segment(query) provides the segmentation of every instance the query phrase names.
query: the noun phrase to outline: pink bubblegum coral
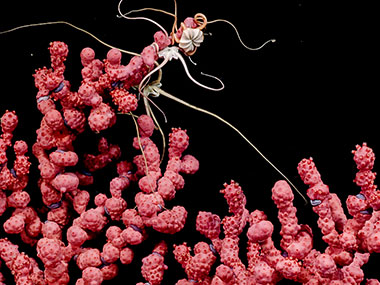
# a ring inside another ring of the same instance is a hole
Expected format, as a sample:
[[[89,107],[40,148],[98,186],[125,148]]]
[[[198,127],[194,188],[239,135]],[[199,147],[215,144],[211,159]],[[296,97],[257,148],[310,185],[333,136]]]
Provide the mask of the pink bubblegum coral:
[[[1,256],[14,273],[16,282],[21,284],[68,283],[67,265],[73,258],[83,273],[77,284],[99,284],[116,276],[120,264],[131,264],[136,251],[135,262],[139,262],[141,245],[155,229],[154,237],[163,237],[162,233],[175,233],[184,228],[188,209],[172,204],[177,192],[185,186],[185,174],[193,174],[200,168],[196,157],[183,153],[188,149],[189,132],[175,127],[169,139],[169,159],[165,169],[162,155],[153,135],[155,125],[148,115],[138,116],[139,138],[134,138],[133,147],[139,152],[132,161],[117,161],[121,156],[121,149],[128,147],[124,143],[117,146],[107,142],[115,141],[108,129],[116,125],[117,111],[127,112],[137,110],[138,102],[133,90],[152,69],[158,52],[174,43],[175,36],[180,37],[186,30],[199,28],[202,16],[198,15],[186,19],[179,29],[174,29],[173,40],[162,31],[155,34],[153,44],[147,46],[127,64],[123,66],[121,50],[111,49],[104,60],[96,59],[93,49],[87,48],[81,51],[82,80],[78,91],[72,91],[70,82],[64,78],[65,62],[68,55],[68,46],[61,42],[51,42],[50,49],[51,65],[36,71],[35,84],[38,89],[36,102],[42,116],[33,153],[37,159],[39,174],[32,179],[41,191],[42,204],[36,200],[31,187],[27,188],[29,169],[26,144],[20,140],[14,143],[15,160],[12,166],[11,156],[7,157],[11,150],[15,116],[7,112],[3,122],[0,143],[0,212],[11,218],[3,223],[7,233],[19,233],[22,241],[36,248],[46,271],[39,270],[41,281],[30,278],[36,271],[35,262],[24,254],[8,254],[14,246],[2,242]],[[242,187],[233,181],[224,185],[223,193],[227,201],[229,214],[222,218],[210,212],[199,212],[195,228],[212,243],[196,243],[193,254],[185,243],[175,248],[176,258],[184,268],[188,279],[179,281],[178,284],[274,284],[283,279],[312,284],[360,283],[364,280],[363,265],[368,261],[369,253],[379,252],[379,236],[378,191],[373,183],[376,175],[373,171],[374,154],[367,146],[358,146],[354,156],[359,171],[354,179],[361,191],[358,195],[350,195],[346,203],[352,219],[346,218],[339,199],[323,182],[320,174],[311,160],[302,161],[299,168],[301,177],[309,187],[308,194],[324,238],[328,245],[322,253],[312,248],[313,234],[309,226],[298,224],[292,191],[285,181],[279,181],[272,189],[272,198],[277,207],[282,239],[278,248],[273,233],[279,229],[260,211],[250,212]],[[159,248],[143,260],[143,276],[153,284],[162,282],[166,267]],[[104,137],[98,144],[98,154],[82,156],[81,149],[90,151],[100,131]],[[247,265],[241,257],[241,234],[247,230]],[[116,169],[114,161],[118,163],[116,176],[110,182],[109,193],[103,173],[109,174]],[[135,154],[125,151],[122,159],[128,159]],[[220,262],[213,275],[212,267],[215,262]],[[48,218],[43,225],[38,217]],[[122,127],[123,136],[130,129]],[[106,167],[98,173],[91,173]]]

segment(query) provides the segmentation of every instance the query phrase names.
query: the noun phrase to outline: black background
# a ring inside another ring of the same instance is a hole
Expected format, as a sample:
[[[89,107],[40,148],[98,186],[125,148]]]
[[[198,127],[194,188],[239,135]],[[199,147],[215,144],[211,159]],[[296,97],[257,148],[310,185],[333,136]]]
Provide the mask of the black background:
[[[356,171],[351,152],[358,143],[366,142],[379,154],[377,88],[375,84],[377,69],[375,62],[376,39],[372,31],[372,7],[356,3],[314,4],[303,0],[275,1],[184,1],[178,0],[178,15],[180,21],[199,12],[205,13],[209,20],[220,18],[229,20],[235,24],[246,44],[255,47],[272,38],[276,39],[276,43],[268,45],[260,51],[248,51],[241,46],[232,28],[224,23],[210,24],[206,29],[212,36],[206,36],[205,41],[192,58],[198,65],[189,64],[190,71],[199,81],[215,86],[215,82],[199,74],[203,72],[217,76],[227,85],[222,92],[207,91],[193,84],[187,77],[179,62],[171,62],[163,68],[163,89],[190,103],[216,113],[237,127],[302,191],[307,190],[297,175],[296,165],[304,157],[313,157],[325,183],[344,201],[348,195],[358,193],[358,189],[352,182]],[[136,249],[136,259],[133,265],[122,267],[118,278],[104,284],[133,284],[144,279],[140,275],[141,258],[149,253],[160,238],[165,238],[169,244],[187,242],[191,246],[204,238],[195,231],[195,218],[199,210],[211,211],[222,216],[227,215],[227,206],[219,191],[224,183],[234,179],[240,183],[247,196],[247,209],[263,209],[275,226],[274,240],[278,241],[280,226],[276,219],[277,211],[270,198],[272,185],[281,178],[256,152],[231,129],[215,119],[162,97],[153,100],[167,115],[168,123],[164,123],[160,113],[156,112],[167,135],[172,127],[187,129],[190,137],[190,148],[186,151],[200,159],[200,171],[193,176],[185,177],[186,185],[169,205],[183,205],[190,212],[185,230],[173,237],[155,234]],[[24,139],[32,146],[41,117],[35,102],[36,89],[31,76],[35,69],[49,64],[48,42],[57,40],[66,42],[70,49],[65,77],[72,82],[72,90],[76,90],[81,83],[79,51],[88,45],[94,49],[99,60],[105,58],[108,49],[90,37],[65,25],[50,25],[19,30],[8,34],[0,35],[0,59],[2,70],[1,77],[0,114],[7,109],[16,111],[19,116],[19,125],[14,139]],[[118,1],[29,1],[0,4],[0,31],[26,24],[62,20],[70,22],[90,32],[111,45],[139,53],[144,47],[152,43],[157,27],[145,21],[131,21],[116,18]],[[114,130],[105,133],[111,142],[120,144],[125,159],[136,154],[131,148],[131,138],[135,135],[131,118],[120,117]],[[316,249],[324,250],[325,244],[320,241],[320,232],[316,225],[317,217],[298,195],[294,196],[300,222],[310,224],[314,229]],[[145,7],[153,7],[173,11],[173,2],[169,1],[126,1],[122,6],[123,11]],[[186,275],[169,252],[166,262],[169,266],[163,284],[172,284]],[[112,165],[99,175],[95,185],[96,191],[108,193],[108,183],[116,174]],[[171,29],[172,17],[146,11],[143,15],[153,18],[167,29]],[[27,191],[38,201],[36,161],[32,159],[34,170]],[[365,268],[366,278],[377,278],[374,268],[378,256],[374,253]],[[94,135],[81,137],[79,148],[93,150]],[[81,273],[71,267],[72,285]],[[242,259],[245,254],[245,233],[242,237]],[[130,57],[123,56],[123,64],[127,63]],[[145,111],[141,106],[136,113],[140,114]],[[159,144],[160,138],[157,133],[154,140]],[[132,189],[128,199],[133,199]],[[21,248],[31,253],[31,248]]]

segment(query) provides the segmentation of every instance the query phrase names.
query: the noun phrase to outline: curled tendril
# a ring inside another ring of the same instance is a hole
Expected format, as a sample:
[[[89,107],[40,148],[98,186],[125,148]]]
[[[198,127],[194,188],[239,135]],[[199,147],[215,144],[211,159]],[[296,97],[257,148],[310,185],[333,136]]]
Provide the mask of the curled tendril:
[[[164,32],[167,37],[168,35],[167,31],[160,25],[160,24],[153,20],[149,18],[145,17],[130,17],[126,16],[131,12],[123,13],[121,11],[121,5],[124,0],[120,0],[118,4],[118,11],[119,15],[116,17],[123,18],[130,20],[144,20],[150,22],[154,24],[158,27]]]
[[[207,23],[207,19],[205,15],[201,13],[197,13],[194,17],[194,19],[195,23],[199,26],[197,28],[201,30],[205,28],[206,27],[208,22]]]
[[[253,48],[248,46],[243,42],[241,38],[238,30],[235,25],[230,22],[230,21],[223,19],[217,19],[215,20],[209,21],[208,24],[216,23],[219,22],[223,22],[229,24],[234,29],[239,41],[243,47],[247,49],[252,51],[256,51],[261,49],[266,45],[269,43],[273,43],[277,41],[275,39],[271,39],[266,41],[261,45],[259,47]]]

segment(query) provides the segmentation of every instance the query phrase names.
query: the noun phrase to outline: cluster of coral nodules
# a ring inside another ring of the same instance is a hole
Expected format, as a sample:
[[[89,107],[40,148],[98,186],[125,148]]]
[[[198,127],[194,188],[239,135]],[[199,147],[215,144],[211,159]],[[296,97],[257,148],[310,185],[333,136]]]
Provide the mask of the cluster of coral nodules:
[[[309,187],[307,192],[313,211],[319,215],[318,224],[328,248],[322,252],[313,248],[313,230],[307,225],[299,224],[293,204],[294,195],[286,181],[278,181],[272,189],[272,199],[278,208],[278,218],[281,225],[280,235],[282,237],[278,248],[272,239],[274,227],[263,211],[256,210],[250,213],[245,207],[246,198],[240,186],[234,181],[224,185],[222,192],[228,204],[230,215],[222,219],[217,215],[210,212],[199,212],[196,221],[196,229],[210,241],[210,243],[200,242],[194,246],[193,255],[186,242],[175,246],[174,253],[176,259],[184,269],[188,279],[179,280],[176,284],[210,284],[214,285],[261,284],[274,284],[284,279],[306,284],[360,284],[364,279],[364,273],[361,267],[368,262],[371,253],[380,253],[380,200],[379,192],[374,184],[376,174],[372,172],[375,157],[373,151],[365,143],[354,151],[354,159],[359,170],[354,181],[361,188],[361,192],[355,196],[349,196],[346,202],[351,218],[346,217],[339,199],[336,194],[330,192],[328,186],[322,182],[321,176],[312,159],[303,159],[298,166],[300,177]],[[240,258],[239,237],[248,223],[249,227],[246,233],[248,240],[246,255],[248,264],[244,264]],[[379,280],[367,279],[366,284],[380,284]],[[215,274],[211,274],[212,267],[216,267]],[[218,259],[221,264],[215,264]],[[221,234],[223,225],[223,237]]]
[[[162,233],[175,234],[184,227],[187,216],[186,208],[177,205],[169,209],[165,208],[165,202],[173,199],[178,191],[184,187],[184,174],[194,174],[199,168],[199,161],[191,155],[183,155],[189,144],[189,138],[185,130],[173,128],[169,138],[169,157],[166,168],[162,168],[160,152],[151,138],[155,128],[152,119],[146,115],[140,115],[137,120],[138,134],[131,143],[137,153],[132,161],[120,160],[122,150],[118,145],[109,143],[105,136],[98,140],[98,154],[76,152],[74,141],[87,131],[98,133],[115,125],[117,112],[127,113],[136,110],[138,101],[132,90],[153,67],[159,50],[166,47],[170,41],[159,31],[155,36],[155,43],[145,48],[140,56],[133,57],[127,65],[121,65],[121,53],[115,49],[110,50],[105,61],[97,60],[92,49],[86,48],[81,52],[82,70],[82,82],[77,92],[71,91],[69,81],[64,79],[65,61],[69,51],[67,45],[61,42],[50,43],[51,67],[38,69],[34,75],[37,92],[37,107],[43,115],[32,151],[38,162],[39,177],[37,185],[29,185],[30,189],[40,189],[43,206],[37,211],[29,205],[30,197],[27,188],[30,163],[27,155],[28,147],[24,141],[13,141],[13,133],[19,121],[15,112],[6,111],[1,120],[0,157],[0,217],[9,208],[9,218],[2,224],[6,234],[19,234],[23,242],[36,248],[36,256],[31,257],[19,252],[18,246],[12,243],[12,236],[0,240],[0,256],[14,276],[16,284],[69,284],[68,264],[73,258],[82,272],[82,277],[75,283],[95,285],[114,278],[118,273],[119,264],[130,264],[134,257],[133,247],[145,241],[152,229]],[[165,268],[163,257],[167,251],[165,243],[159,243],[152,254],[143,260],[142,275],[151,284],[160,284]],[[115,177],[110,181],[109,188],[96,195],[89,186],[97,182],[95,172],[112,163],[115,170]],[[133,183],[141,190],[134,194],[134,204],[128,206],[125,198],[128,194],[125,190]],[[88,247],[86,241],[96,239],[101,235],[106,236],[106,243],[97,248]],[[36,257],[40,259],[44,266],[43,270],[37,267]],[[14,150],[14,161],[8,160],[12,145]],[[136,129],[131,120],[130,130],[135,133]],[[90,201],[96,206],[89,207]],[[4,280],[0,273],[0,283]],[[35,191],[33,197],[38,197]],[[107,225],[112,221],[112,226]]]

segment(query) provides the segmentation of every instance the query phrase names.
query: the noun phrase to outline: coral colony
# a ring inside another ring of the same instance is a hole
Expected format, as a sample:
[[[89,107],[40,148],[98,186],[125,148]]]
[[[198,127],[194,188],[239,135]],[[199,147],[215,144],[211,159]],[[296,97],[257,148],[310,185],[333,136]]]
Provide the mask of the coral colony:
[[[95,52],[90,48],[84,48],[80,55],[82,66],[82,81],[78,91],[72,91],[70,84],[64,77],[65,65],[68,49],[65,43],[56,41],[50,44],[51,66],[37,69],[34,76],[37,89],[36,104],[42,116],[35,143],[29,147],[24,140],[15,140],[13,133],[19,122],[15,111],[6,111],[1,118],[0,159],[0,214],[9,213],[2,226],[9,237],[0,238],[0,256],[4,267],[8,267],[16,284],[66,284],[70,283],[93,285],[115,278],[123,267],[133,262],[141,264],[141,285],[147,284],[154,285],[161,284],[166,270],[165,260],[170,254],[183,268],[183,278],[175,284],[274,284],[284,279],[307,284],[359,284],[365,277],[361,267],[368,262],[371,253],[380,253],[380,195],[374,184],[376,174],[372,171],[375,157],[373,151],[365,143],[353,152],[358,171],[354,182],[362,189],[356,196],[349,196],[345,204],[351,217],[346,217],[340,200],[323,181],[312,159],[303,159],[298,166],[299,175],[308,188],[307,192],[313,211],[317,214],[319,227],[327,247],[322,253],[313,247],[313,234],[310,226],[299,224],[293,204],[294,195],[287,181],[282,180],[275,183],[272,190],[272,199],[278,210],[282,241],[276,246],[272,239],[274,227],[263,211],[246,209],[246,197],[241,186],[236,182],[225,183],[221,192],[227,202],[229,215],[222,218],[210,212],[200,211],[196,219],[196,230],[204,236],[208,242],[169,244],[164,240],[157,243],[149,255],[139,260],[134,260],[134,246],[144,243],[154,231],[169,235],[176,234],[185,227],[188,212],[181,204],[166,209],[165,202],[174,200],[177,191],[184,187],[186,175],[193,175],[199,168],[199,161],[185,150],[189,147],[189,137],[185,129],[173,128],[168,139],[168,162],[163,165],[160,150],[152,139],[156,124],[149,114],[136,115],[132,113],[137,108],[141,98],[147,102],[145,90],[150,87],[146,78],[156,67],[155,62],[178,42],[185,53],[193,53],[202,39],[200,26],[205,23],[195,17],[186,19],[172,38],[160,30],[155,34],[153,43],[131,58],[128,64],[123,66],[119,49],[111,49],[103,61],[95,58]],[[80,153],[74,147],[74,142],[88,129],[97,134],[114,126],[119,112],[130,115],[136,125],[137,134],[131,143],[135,155],[132,161],[120,160],[121,146],[110,144],[104,136],[97,143],[97,153]],[[114,176],[109,178],[109,190],[96,194],[82,189],[96,182],[93,173],[107,166],[114,167]],[[30,166],[38,168],[40,196],[44,205],[41,210],[31,206],[31,197],[27,189]],[[20,241],[35,250],[35,257],[21,252],[18,245],[10,241],[9,236],[20,235]],[[74,262],[83,274],[78,280],[70,280],[69,262]],[[242,234],[248,237],[246,248],[247,265],[241,259],[240,239]],[[139,189],[131,205],[127,204],[128,188],[135,184]],[[105,243],[91,248],[98,238],[105,237]],[[37,160],[39,165],[30,165],[30,151]],[[13,283],[0,275],[0,284]],[[380,284],[376,279],[369,279],[366,284]],[[192,41],[182,35],[194,36],[196,40]],[[86,171],[79,170],[80,163]]]

